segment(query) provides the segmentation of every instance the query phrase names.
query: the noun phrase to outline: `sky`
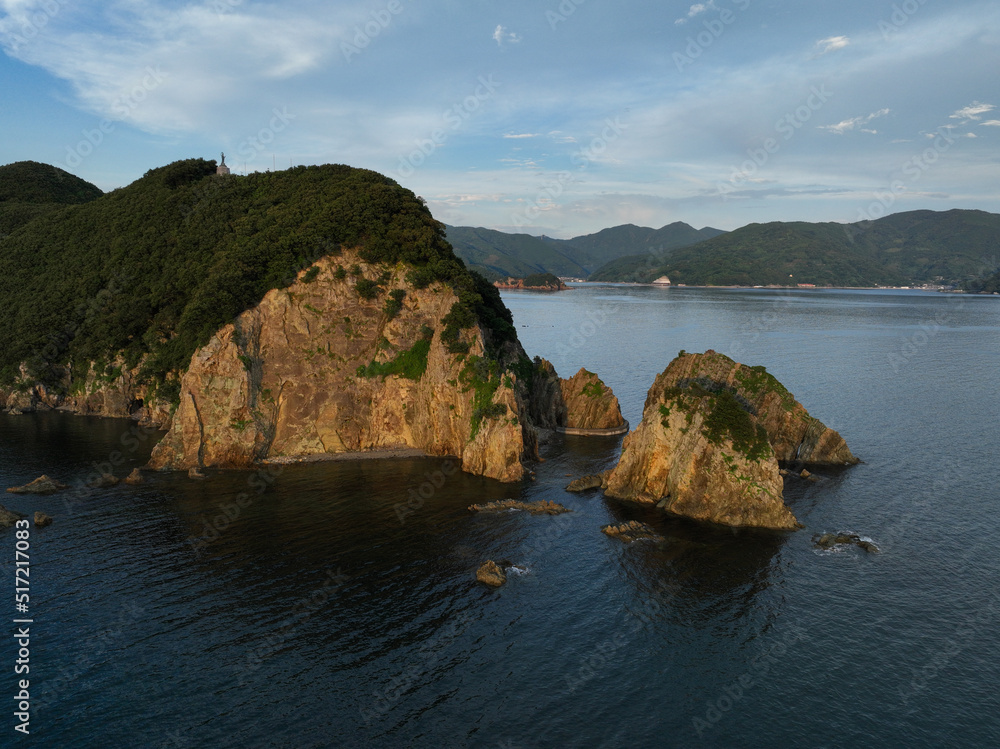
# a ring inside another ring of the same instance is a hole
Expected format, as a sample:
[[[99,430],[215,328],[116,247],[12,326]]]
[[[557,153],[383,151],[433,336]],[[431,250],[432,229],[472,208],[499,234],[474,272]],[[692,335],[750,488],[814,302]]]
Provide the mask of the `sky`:
[[[107,190],[130,184],[148,170],[184,158],[218,159],[222,151],[234,173],[309,164],[342,163],[384,173],[427,200],[434,216],[445,223],[570,238],[627,222],[656,228],[676,221],[728,230],[754,222],[794,220],[852,222],[908,210],[964,208],[1000,212],[1000,3],[969,0],[715,0],[703,3],[636,0],[376,0],[368,2],[213,0],[0,0],[0,164],[30,159],[58,166]]]

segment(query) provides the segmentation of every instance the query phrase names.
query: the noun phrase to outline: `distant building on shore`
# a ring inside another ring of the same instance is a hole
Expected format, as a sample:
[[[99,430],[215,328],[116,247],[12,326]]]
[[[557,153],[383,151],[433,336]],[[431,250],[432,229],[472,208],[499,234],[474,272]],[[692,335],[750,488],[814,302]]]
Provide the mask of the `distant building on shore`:
[[[658,285],[667,286],[671,285],[670,279],[665,275],[658,278],[651,283],[654,285]]]
[[[229,175],[231,172],[230,168],[225,164],[225,156],[224,151],[221,155],[221,163],[217,167],[216,175]]]

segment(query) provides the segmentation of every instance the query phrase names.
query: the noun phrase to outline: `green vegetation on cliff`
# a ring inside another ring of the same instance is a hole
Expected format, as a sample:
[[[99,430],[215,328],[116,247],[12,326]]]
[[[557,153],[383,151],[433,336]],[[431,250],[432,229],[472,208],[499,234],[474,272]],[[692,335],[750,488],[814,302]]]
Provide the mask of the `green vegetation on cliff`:
[[[664,425],[675,407],[686,414],[688,424],[692,424],[695,411],[701,410],[703,414],[702,433],[711,444],[720,445],[727,439],[732,445],[734,450],[753,462],[774,455],[765,429],[748,410],[747,404],[736,394],[725,387],[706,379],[684,381],[677,387],[669,388],[664,391],[658,410]]]
[[[625,257],[604,266],[590,276],[591,281],[625,281],[648,282],[667,274],[675,284],[702,285],[777,285],[856,286],[863,287],[961,283],[983,276],[983,258],[995,255],[996,238],[1000,232],[1000,215],[980,211],[960,210],[937,212],[923,210],[895,214],[876,220],[852,224],[789,222],[752,224],[706,241],[664,253],[653,263],[648,254]]]
[[[53,167],[32,168],[26,181],[9,180],[8,200],[21,203],[50,196],[45,212],[15,227],[0,242],[0,381],[15,381],[20,363],[28,363],[30,377],[46,382],[57,381],[59,368],[72,364],[78,373],[90,362],[108,363],[121,354],[129,367],[145,359],[144,377],[162,383],[169,372],[183,372],[196,348],[205,343],[216,330],[259,301],[268,290],[290,285],[298,272],[322,256],[338,254],[343,248],[356,248],[365,262],[385,268],[377,278],[355,279],[361,293],[380,294],[384,270],[402,263],[410,268],[407,279],[418,288],[440,280],[451,287],[459,298],[445,324],[457,345],[458,332],[479,322],[486,328],[488,346],[495,352],[516,338],[510,314],[489,282],[466,269],[444,238],[444,230],[411,191],[374,172],[335,164],[244,176],[216,176],[214,161],[192,159],[151,170],[132,185],[75,205],[55,205],[56,197],[69,204],[69,192],[86,199],[87,191],[77,185],[64,194],[53,188],[47,175]],[[390,294],[386,311],[390,314],[399,295]]]

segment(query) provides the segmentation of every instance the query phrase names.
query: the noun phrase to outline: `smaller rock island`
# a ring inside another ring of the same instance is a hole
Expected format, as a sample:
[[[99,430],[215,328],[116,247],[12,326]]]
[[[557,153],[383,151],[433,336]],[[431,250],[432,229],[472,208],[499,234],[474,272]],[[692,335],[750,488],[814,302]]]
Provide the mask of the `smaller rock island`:
[[[510,290],[555,291],[566,290],[570,288],[557,277],[550,273],[536,273],[523,278],[508,277],[506,280],[493,282],[498,289]]]
[[[784,530],[802,527],[782,500],[783,482],[778,462],[814,465],[851,465],[859,462],[838,433],[809,415],[805,408],[764,367],[749,367],[711,350],[699,355],[683,352],[658,376],[648,393],[640,425],[625,438],[619,463],[607,474],[604,485],[607,496],[648,504],[694,519],[736,527],[757,527]]]

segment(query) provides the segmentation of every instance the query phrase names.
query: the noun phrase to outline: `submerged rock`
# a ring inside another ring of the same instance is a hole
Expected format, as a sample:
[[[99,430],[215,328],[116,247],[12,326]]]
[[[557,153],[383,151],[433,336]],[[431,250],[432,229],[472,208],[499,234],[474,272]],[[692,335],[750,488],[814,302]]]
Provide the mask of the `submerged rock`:
[[[197,467],[191,467],[188,471],[188,477],[192,479],[203,479],[207,478],[206,474],[205,474]]]
[[[46,495],[55,493],[68,488],[68,486],[46,475],[43,475],[38,478],[25,485],[18,487],[11,487],[6,490],[9,493]]]
[[[18,512],[9,510],[2,505],[0,505],[0,527],[7,528],[12,527],[19,520],[23,519],[25,515]]]
[[[493,587],[499,587],[506,583],[507,577],[501,568],[493,560],[488,560],[477,570],[476,579],[481,582]]]
[[[482,512],[500,512],[514,510],[523,510],[535,514],[558,515],[572,511],[556,502],[545,500],[534,502],[526,502],[518,500],[507,499],[469,506],[469,511]]]
[[[36,527],[45,527],[49,525],[53,522],[53,518],[45,513],[40,511],[35,511],[33,520]]]
[[[880,549],[873,542],[863,538],[856,534],[841,532],[836,534],[830,533],[817,534],[813,536],[812,541],[817,548],[826,549],[831,549],[839,545],[855,545],[870,553],[879,553]]]
[[[641,540],[662,541],[663,537],[656,533],[651,526],[634,520],[617,525],[608,525],[601,528],[602,532],[611,537],[620,539],[625,542],[632,542]]]

